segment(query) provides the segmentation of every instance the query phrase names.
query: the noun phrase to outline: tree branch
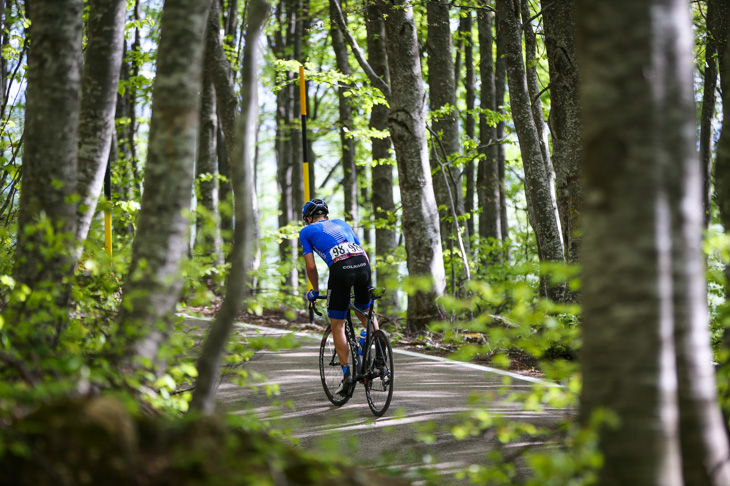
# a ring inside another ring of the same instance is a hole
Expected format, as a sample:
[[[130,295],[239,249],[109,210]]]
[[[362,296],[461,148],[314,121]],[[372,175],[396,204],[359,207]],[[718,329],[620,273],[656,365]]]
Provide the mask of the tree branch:
[[[434,155],[441,168],[448,192],[451,203],[451,209],[455,227],[458,242],[461,253],[463,265],[466,272],[466,279],[470,281],[470,269],[462,239],[458,221],[458,217],[451,189],[446,172],[449,172],[442,162],[438,155],[436,148],[434,147]],[[434,138],[438,141],[445,158],[447,158],[445,149],[440,139],[430,126],[426,125],[427,128]]]
[[[362,51],[346,25],[344,19],[340,5],[339,0],[331,0],[332,9],[334,9],[333,16],[340,30],[348,43],[360,66],[363,70],[374,87],[380,90],[386,99],[390,100],[391,93],[389,85],[383,79],[378,76],[366,60]]]

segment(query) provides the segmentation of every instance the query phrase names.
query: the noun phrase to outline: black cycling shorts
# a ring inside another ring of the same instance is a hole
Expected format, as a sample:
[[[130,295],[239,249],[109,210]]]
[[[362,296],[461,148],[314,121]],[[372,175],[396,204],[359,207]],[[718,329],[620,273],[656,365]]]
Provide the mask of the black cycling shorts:
[[[369,309],[370,303],[371,271],[367,256],[359,255],[332,264],[329,268],[329,275],[327,295],[327,301],[328,317],[335,319],[345,319],[350,299],[351,289],[354,289],[354,303],[357,308],[364,311]]]

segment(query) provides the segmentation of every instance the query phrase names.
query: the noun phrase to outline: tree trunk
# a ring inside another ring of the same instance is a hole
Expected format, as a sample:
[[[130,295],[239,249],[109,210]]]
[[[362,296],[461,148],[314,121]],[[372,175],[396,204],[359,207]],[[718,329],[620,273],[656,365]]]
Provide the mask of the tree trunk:
[[[452,54],[452,44],[449,13],[449,4],[444,0],[435,0],[427,2],[428,40],[426,46],[428,54],[428,74],[430,110],[433,113],[438,111],[439,115],[432,118],[432,129],[438,136],[438,140],[432,140],[431,167],[437,205],[442,208],[439,212],[441,238],[444,243],[456,234],[452,214],[452,207],[460,217],[464,214],[463,191],[459,174],[451,162],[460,153],[460,146],[456,105],[456,84]]]
[[[683,484],[730,484],[727,437],[717,403],[709,338],[700,230],[702,223],[699,164],[697,160],[692,75],[692,36],[687,7],[683,2],[635,1],[624,0],[608,4],[595,0],[581,3],[578,13],[579,64],[583,85],[585,207],[583,255],[584,308],[582,417],[585,421],[597,408],[607,408],[617,415],[619,426],[602,429],[599,444],[604,460],[598,484],[678,485]]]
[[[698,484],[718,486],[730,484],[730,449],[726,425],[717,402],[717,392],[712,355],[702,239],[704,220],[703,173],[698,160],[696,132],[696,108],[694,98],[691,20],[688,9],[680,3],[675,9],[676,15],[657,45],[663,47],[669,71],[679,73],[668,79],[664,88],[666,99],[665,111],[658,118],[669,164],[662,172],[666,176],[672,215],[672,237],[674,317],[674,336],[677,358],[677,375],[680,418],[679,422],[684,485]]]
[[[558,234],[561,238],[561,244],[563,245],[559,216],[555,199],[555,178],[551,158],[547,131],[544,120],[540,86],[537,75],[537,40],[530,21],[531,17],[530,5],[528,1],[521,1],[522,29],[525,41],[525,75],[534,122],[536,128],[549,188],[550,201],[558,228]]]
[[[137,99],[137,89],[133,83],[130,87],[129,101],[130,101],[128,112],[130,119],[127,139],[131,153],[130,161],[133,175],[134,187],[134,191],[135,196],[141,196],[142,176],[139,166],[136,145],[136,135],[138,126],[136,109]],[[141,20],[141,0],[135,0],[134,15],[134,19],[137,24],[135,28],[135,33],[134,40],[132,44],[132,51],[140,53],[142,40],[140,32],[139,23]],[[131,73],[132,77],[136,79],[139,75],[140,68],[137,62],[133,62]]]
[[[258,106],[256,100],[258,59],[257,61],[258,40],[263,22],[268,10],[268,5],[265,0],[252,0],[250,8],[243,58],[241,82],[244,89],[241,94],[241,105],[242,115],[238,123],[234,160],[237,162],[231,166],[233,179],[232,183],[236,196],[234,247],[231,253],[231,270],[228,276],[226,288],[226,296],[206,339],[198,363],[198,376],[190,407],[194,411],[211,414],[215,407],[215,392],[221,362],[226,342],[244,300],[250,294],[247,287],[248,275],[256,253],[257,237],[257,220],[253,217],[257,212],[255,198],[246,197],[246,194],[254,193],[254,180],[253,159],[255,146]]]
[[[574,37],[575,24],[574,19],[574,0],[556,2],[542,1],[546,49],[549,63],[551,106],[549,121],[552,135],[553,163],[556,173],[557,202],[567,263],[577,263],[581,260],[579,254],[583,197],[580,173],[581,145],[581,132],[579,96],[578,90],[580,82]]]
[[[504,243],[509,239],[509,223],[507,211],[506,180],[505,170],[506,162],[505,150],[502,142],[505,138],[505,121],[499,121],[496,128],[497,146],[497,162],[499,178],[499,206],[500,216],[499,220],[501,237]],[[506,65],[504,57],[504,41],[497,35],[496,40],[495,81],[495,101],[496,111],[501,115],[505,115],[504,103],[506,87]],[[509,259],[509,246],[504,244],[504,255],[505,259]],[[494,19],[499,18],[499,12],[497,12]]]
[[[481,157],[479,162],[477,182],[479,206],[481,210],[479,217],[479,234],[482,239],[492,238],[501,240],[500,209],[500,186],[498,160],[497,160],[499,144],[497,143],[496,126],[489,122],[484,112],[480,116],[480,151]],[[481,88],[480,97],[482,110],[497,112],[495,79],[493,57],[493,36],[492,32],[493,14],[486,10],[480,10],[477,14],[477,19],[479,35]],[[486,263],[488,255],[483,255],[482,262]]]
[[[112,194],[117,196],[120,200],[132,200],[137,197],[136,184],[136,177],[133,166],[133,153],[132,148],[134,135],[131,126],[130,110],[132,105],[131,100],[132,89],[126,89],[123,94],[118,92],[115,110],[116,143],[112,145],[112,151],[118,152],[110,157],[114,162],[111,167],[115,168],[116,173],[122,175],[119,185],[112,185]],[[120,84],[129,80],[130,70],[126,58],[127,50],[125,41],[123,54],[120,69]],[[124,232],[130,229],[125,227]]]
[[[352,109],[345,94],[349,87],[340,82],[338,88],[339,128],[342,157],[341,161],[343,170],[344,212],[345,219],[352,222],[353,226],[358,226],[358,217],[357,194],[358,185],[355,161],[355,145],[353,137],[347,135],[355,130],[352,118]],[[342,35],[334,20],[331,20],[330,33],[338,70],[345,76],[351,76],[351,71],[348,60],[347,47]],[[333,11],[332,0],[330,0],[330,9]]]
[[[472,38],[473,20],[472,13],[469,10],[461,19],[459,27],[464,43],[464,56],[465,76],[464,83],[466,107],[467,112],[465,118],[465,132],[466,136],[470,141],[475,139],[475,120],[472,113],[475,107],[475,77],[473,53],[473,42]],[[466,190],[464,206],[464,212],[470,216],[466,221],[468,235],[471,236],[475,235],[475,209],[474,202],[476,190],[475,171],[474,159],[470,159],[465,168],[465,180]],[[459,71],[457,68],[455,72],[458,80]]]
[[[623,0],[607,4],[595,0],[578,3],[577,19],[580,72],[583,82],[584,163],[585,203],[583,265],[583,388],[581,398],[581,416],[585,423],[600,406],[614,412],[621,424],[601,430],[599,446],[604,458],[598,485],[633,484],[667,486],[682,484],[677,421],[675,352],[672,336],[671,296],[670,211],[666,192],[660,185],[660,162],[667,153],[657,140],[661,138],[654,121],[663,107],[652,102],[658,96],[652,84],[662,82],[669,74],[652,55],[649,39],[660,33],[652,26],[647,1]],[[651,81],[641,75],[642,69],[653,67]]]
[[[400,193],[403,207],[402,226],[405,241],[409,276],[413,279],[424,279],[428,280],[429,291],[417,291],[409,295],[407,316],[409,328],[416,330],[424,329],[431,320],[440,318],[441,313],[435,300],[444,292],[445,278],[437,209],[428,159],[428,151],[425,133],[425,93],[421,71],[416,29],[411,3],[407,0],[396,0],[390,3],[378,2],[382,9],[388,42],[386,46],[391,85],[389,128],[397,157]]]
[[[708,33],[705,48],[705,61],[704,82],[700,126],[699,154],[702,177],[703,189],[704,229],[709,228],[711,222],[712,194],[712,165],[715,112],[718,69],[716,57],[718,53],[717,46],[717,41],[714,37],[713,32],[717,32],[717,24],[720,20],[718,14],[717,0],[707,0],[707,27]]]
[[[87,33],[88,39],[85,51],[80,112],[79,117],[78,180],[77,191],[81,197],[78,209],[76,232],[77,250],[77,259],[80,255],[92,221],[102,187],[110,150],[112,134],[115,129],[114,120],[123,49],[126,7],[126,0],[92,0],[90,6]]]
[[[202,86],[202,67],[206,21],[211,0],[180,0],[166,3],[162,13],[161,36],[158,53],[157,70],[153,94],[148,155],[145,173],[145,188],[137,224],[137,235],[134,242],[129,274],[118,318],[122,332],[119,337],[126,339],[127,353],[134,349],[137,356],[152,361],[156,359],[159,348],[168,335],[168,326],[178,300],[182,284],[179,274],[179,264],[187,252],[189,220],[184,214],[190,206],[199,118],[199,92]]]
[[[560,234],[555,214],[551,189],[542,151],[538,131],[535,124],[526,82],[524,65],[521,48],[522,41],[519,20],[519,11],[510,0],[497,0],[497,8],[500,14],[498,18],[498,36],[503,37],[505,52],[504,51],[513,120],[518,137],[525,173],[525,189],[528,207],[532,207],[534,221],[532,226],[536,236],[540,262],[564,262],[564,257]],[[561,302],[564,298],[565,284],[559,284],[549,287],[546,294],[554,301]]]
[[[46,323],[50,327],[39,332],[52,343],[56,340],[65,323],[75,260],[73,237],[76,224],[76,205],[68,201],[75,192],[77,181],[78,128],[81,66],[81,30],[82,0],[37,0],[33,3],[31,36],[32,44],[28,56],[24,152],[14,276],[19,284],[24,284],[34,290],[46,290],[52,293],[56,305],[63,310]],[[31,315],[24,312],[35,314],[39,310],[23,309],[16,322],[29,321]],[[47,230],[36,231],[39,221],[48,222],[48,229],[54,239],[50,242],[46,240]],[[49,243],[55,247],[53,251],[48,251]]]
[[[423,290],[414,291],[409,295],[407,316],[410,329],[424,329],[428,322],[442,316],[436,300],[444,291],[445,279],[437,208],[433,191],[433,185],[428,164],[428,150],[425,134],[425,94],[421,70],[415,22],[410,1],[396,0],[393,6],[380,0],[376,3],[381,9],[384,20],[387,41],[386,50],[391,81],[390,86],[374,72],[351,34],[346,28],[341,12],[337,12],[336,21],[361,66],[372,84],[383,92],[390,105],[389,128],[396,154],[399,172],[399,185],[403,210],[403,232],[406,247],[409,276]],[[335,6],[339,10],[339,3],[335,0]]]
[[[199,130],[196,170],[196,189],[198,210],[196,216],[196,233],[195,240],[196,252],[206,256],[210,256],[213,262],[222,263],[218,200],[217,142],[218,124],[216,108],[216,95],[209,70],[206,65],[203,71],[203,86],[201,92],[201,118]],[[227,157],[222,163],[228,163]]]
[[[236,158],[234,151],[239,144],[237,126],[239,118],[239,105],[233,81],[234,77],[232,67],[226,56],[222,41],[220,37],[220,19],[218,6],[214,1],[209,14],[206,35],[206,66],[211,76],[215,89],[218,117],[222,128],[224,144],[224,150],[218,152],[219,156],[219,167],[225,166],[227,176],[230,181],[226,188],[233,191],[226,193],[226,200],[232,199],[234,209],[239,206],[236,197],[244,197],[250,200],[247,204],[251,207],[256,207],[256,188],[252,185],[252,190],[241,192],[237,195],[233,185],[233,178],[235,174],[234,164],[240,164],[242,160]],[[258,228],[258,210],[246,217],[253,218],[256,228]],[[233,229],[233,219],[227,222],[231,225],[229,229]]]
[[[372,171],[372,185],[371,198],[374,218],[376,222],[375,237],[375,253],[374,268],[377,285],[393,289],[384,296],[379,305],[386,311],[397,311],[398,302],[394,284],[397,277],[397,272],[392,261],[390,263],[387,257],[394,255],[396,244],[395,221],[390,221],[390,215],[395,215],[395,207],[393,191],[393,162],[390,157],[391,141],[390,136],[382,138],[371,138],[373,164]],[[368,61],[376,74],[389,84],[390,80],[387,64],[385,29],[381,10],[371,2],[366,8],[367,43]],[[379,104],[373,107],[369,127],[385,133],[388,129],[389,107]],[[387,224],[377,223],[387,221]]]
[[[297,162],[301,159],[297,157],[300,140],[293,128],[295,113],[293,74],[289,72],[286,76],[286,83],[277,94],[276,103],[276,134],[275,145],[277,165],[277,181],[280,197],[278,223],[280,229],[299,219],[299,210],[303,205],[295,206],[300,197],[297,190],[298,182],[296,171],[301,169]],[[295,41],[297,2],[293,0],[281,0],[276,8],[277,29],[270,44],[274,55],[277,59],[296,59],[292,54],[296,50]],[[297,259],[298,251],[296,239],[285,239],[280,243],[279,254],[283,275],[283,285],[296,294],[298,290],[298,282]]]
[[[219,208],[221,239],[223,247],[229,250],[232,246],[233,224],[233,206],[234,202],[233,193],[230,180],[231,179],[230,166],[228,162],[227,147],[223,130],[220,123],[217,130],[217,148],[218,170],[220,176],[219,183]],[[225,251],[224,251],[226,261],[229,259]],[[220,115],[218,115],[219,121],[220,121]]]

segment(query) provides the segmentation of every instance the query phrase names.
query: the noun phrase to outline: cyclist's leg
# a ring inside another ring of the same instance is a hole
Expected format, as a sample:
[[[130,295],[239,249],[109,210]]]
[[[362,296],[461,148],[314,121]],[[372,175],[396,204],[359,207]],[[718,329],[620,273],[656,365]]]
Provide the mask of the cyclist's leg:
[[[353,283],[354,295],[354,304],[361,312],[355,312],[363,327],[367,327],[367,315],[373,300],[370,299],[371,277],[371,271],[368,260],[363,257],[365,265],[359,269]],[[373,313],[373,322],[374,330],[379,328],[376,316]]]
[[[367,326],[367,315],[369,308],[369,304],[363,311],[363,313],[357,312],[353,312],[355,313],[362,324],[363,328]],[[379,328],[377,318],[373,313],[373,322],[374,330]]]
[[[335,348],[339,358],[340,363],[344,365],[349,363],[349,349],[345,333],[344,319],[335,319],[330,317],[330,321]]]
[[[340,362],[344,366],[352,366],[349,357],[349,347],[345,332],[345,319],[349,303],[349,287],[343,282],[347,275],[341,268],[342,264],[336,263],[330,267],[330,275],[328,280],[327,301],[327,308],[332,330],[332,334],[335,346]]]

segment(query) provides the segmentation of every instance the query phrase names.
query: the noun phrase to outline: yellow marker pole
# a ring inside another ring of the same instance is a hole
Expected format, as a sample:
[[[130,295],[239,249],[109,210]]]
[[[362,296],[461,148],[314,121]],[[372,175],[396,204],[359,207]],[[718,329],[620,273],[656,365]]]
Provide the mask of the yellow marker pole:
[[[309,166],[308,159],[307,136],[307,128],[306,123],[307,119],[306,90],[304,66],[299,66],[300,103],[302,140],[303,162],[304,200],[309,201],[312,197],[310,187]],[[313,289],[312,283],[307,278],[308,286],[308,291]]]
[[[305,201],[309,201],[311,198],[309,170],[307,140],[307,128],[306,123],[307,119],[306,88],[304,70],[304,66],[300,66],[299,71],[300,95],[301,119],[302,144],[303,154],[303,170],[304,192]]]
[[[107,204],[105,208],[105,249],[109,256],[112,257],[112,224],[111,201],[111,189],[110,166],[111,161],[108,161],[105,175],[104,186],[104,191]]]

